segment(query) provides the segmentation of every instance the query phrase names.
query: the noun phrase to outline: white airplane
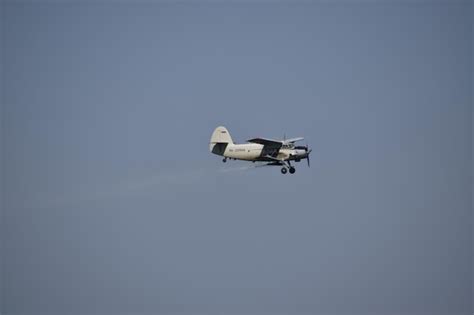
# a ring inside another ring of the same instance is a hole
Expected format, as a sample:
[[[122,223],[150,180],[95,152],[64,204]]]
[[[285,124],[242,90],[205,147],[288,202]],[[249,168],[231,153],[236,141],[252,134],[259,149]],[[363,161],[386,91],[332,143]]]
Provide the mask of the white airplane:
[[[267,165],[278,165],[282,166],[281,173],[286,174],[288,170],[291,174],[295,173],[295,167],[291,165],[291,161],[299,162],[303,159],[307,159],[308,167],[310,166],[309,155],[312,150],[308,149],[308,146],[295,146],[295,142],[303,140],[303,137],[281,140],[276,140],[261,138],[254,138],[249,140],[243,144],[235,144],[232,139],[227,129],[223,126],[219,126],[213,131],[210,142],[210,152],[224,157],[223,162],[225,162],[229,159],[250,161],[255,162],[257,161],[268,162]]]

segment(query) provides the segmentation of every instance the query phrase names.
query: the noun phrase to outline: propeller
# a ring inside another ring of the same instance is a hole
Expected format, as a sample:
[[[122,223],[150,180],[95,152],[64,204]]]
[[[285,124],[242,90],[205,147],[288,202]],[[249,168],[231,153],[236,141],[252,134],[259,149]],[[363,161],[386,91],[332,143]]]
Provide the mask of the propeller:
[[[309,154],[310,154],[312,150],[309,150],[308,148],[308,144],[306,139],[305,142],[305,150],[307,153],[307,158],[306,156],[308,167],[310,167],[310,163]]]
[[[310,167],[310,163],[309,154],[310,154],[312,150],[309,150],[307,153],[307,158],[306,156],[308,167]]]

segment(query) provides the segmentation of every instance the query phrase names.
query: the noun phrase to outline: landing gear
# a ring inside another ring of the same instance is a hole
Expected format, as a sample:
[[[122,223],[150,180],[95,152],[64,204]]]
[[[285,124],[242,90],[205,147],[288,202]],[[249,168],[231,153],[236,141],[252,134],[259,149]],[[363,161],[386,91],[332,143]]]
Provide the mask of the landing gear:
[[[281,165],[284,166],[281,169],[281,173],[284,174],[285,174],[289,171],[290,174],[294,174],[296,170],[295,167],[292,166],[288,160],[287,164],[282,163]]]
[[[222,160],[225,164],[227,162],[227,158],[225,158]]]

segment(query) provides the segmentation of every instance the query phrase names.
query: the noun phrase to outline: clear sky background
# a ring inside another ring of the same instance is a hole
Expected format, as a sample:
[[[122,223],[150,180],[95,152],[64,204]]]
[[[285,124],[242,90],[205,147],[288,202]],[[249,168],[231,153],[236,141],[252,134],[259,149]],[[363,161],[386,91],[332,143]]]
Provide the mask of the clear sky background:
[[[2,1],[2,57],[2,215],[1,226],[2,314],[347,314],[472,314],[472,129],[472,1],[306,1],[180,2],[142,2],[116,1],[24,2]],[[304,136],[313,150],[310,168],[299,162],[296,175],[282,175],[276,167],[246,168],[246,162],[223,162],[207,150],[212,129],[221,124],[226,126],[237,143],[258,135],[271,138]]]

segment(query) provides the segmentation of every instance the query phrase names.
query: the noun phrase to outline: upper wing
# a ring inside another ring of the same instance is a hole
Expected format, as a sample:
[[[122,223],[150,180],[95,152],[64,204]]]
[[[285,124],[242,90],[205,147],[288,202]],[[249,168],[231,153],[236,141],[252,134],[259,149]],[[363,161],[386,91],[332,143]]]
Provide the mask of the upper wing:
[[[302,137],[296,137],[298,138],[293,138],[282,141],[285,143],[292,143],[303,140],[305,139]]]
[[[281,141],[271,140],[272,139],[258,138],[253,138],[255,139],[246,140],[251,143],[255,143],[263,145],[261,156],[264,157],[264,156],[275,157],[277,156],[279,151],[283,144]]]
[[[281,148],[281,147],[283,143],[280,141],[262,138],[253,138],[253,139],[246,140],[251,143],[255,143],[264,145],[264,147],[279,148],[277,149]]]
[[[304,138],[302,137],[295,137],[297,138],[293,138],[284,140],[275,140],[263,138],[254,138],[246,141],[253,143],[256,143],[270,146],[280,146],[284,144],[297,142],[298,141],[304,140]]]

